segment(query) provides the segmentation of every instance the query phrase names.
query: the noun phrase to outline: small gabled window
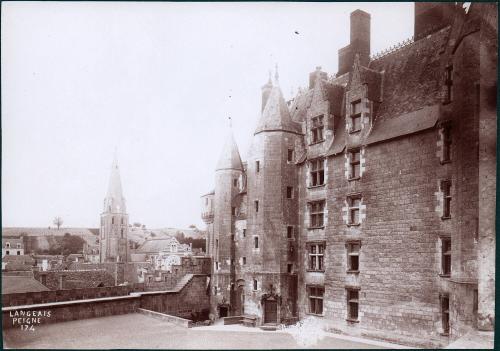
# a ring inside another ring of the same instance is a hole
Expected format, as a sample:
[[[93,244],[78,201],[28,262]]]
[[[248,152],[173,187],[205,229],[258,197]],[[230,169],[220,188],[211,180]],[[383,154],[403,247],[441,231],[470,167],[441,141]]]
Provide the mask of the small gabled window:
[[[308,286],[307,289],[308,289],[309,307],[309,313],[318,315],[322,315],[323,313],[324,286]]]
[[[446,67],[445,72],[445,80],[446,90],[445,103],[450,103],[453,99],[453,67],[454,66],[450,65]]]
[[[321,159],[310,160],[310,170],[311,182],[311,186],[319,186],[324,184],[324,161],[325,160]]]
[[[313,119],[312,117],[311,136],[312,144],[317,143],[324,141],[323,131],[324,127],[323,115],[315,117]]]
[[[324,271],[324,252],[325,244],[323,243],[313,243],[308,245],[309,247],[309,262],[308,269],[312,271]]]
[[[293,197],[293,187],[287,187],[287,199],[292,199]]]
[[[351,113],[350,117],[351,121],[351,127],[349,131],[351,133],[357,132],[361,130],[361,124],[362,108],[362,104],[361,100],[357,100],[357,101],[351,103]]]
[[[347,294],[348,312],[348,320],[351,321],[358,321],[359,303],[359,289],[347,288],[346,290]]]
[[[349,167],[350,165],[349,174],[349,179],[356,179],[360,177],[360,157],[361,153],[359,149],[355,150],[351,150],[349,153]]]
[[[10,248],[11,246],[10,242],[7,242],[5,245],[6,248]]]
[[[323,200],[321,201],[317,201],[309,203],[310,209],[310,228],[320,228],[324,226],[324,209],[325,201]]]
[[[292,149],[288,149],[287,154],[287,161],[288,163],[292,163],[293,162],[294,150]]]
[[[351,196],[347,198],[347,201],[349,206],[348,211],[348,224],[351,225],[359,225],[360,223],[360,211],[361,197],[357,196]]]
[[[451,272],[451,238],[449,237],[445,237],[441,238],[441,275],[444,276],[450,276]]]
[[[347,245],[347,250],[348,260],[347,264],[348,272],[356,273],[359,272],[359,260],[360,242],[348,242]]]
[[[443,180],[441,182],[442,202],[442,219],[447,219],[451,218],[451,181],[449,180]]]

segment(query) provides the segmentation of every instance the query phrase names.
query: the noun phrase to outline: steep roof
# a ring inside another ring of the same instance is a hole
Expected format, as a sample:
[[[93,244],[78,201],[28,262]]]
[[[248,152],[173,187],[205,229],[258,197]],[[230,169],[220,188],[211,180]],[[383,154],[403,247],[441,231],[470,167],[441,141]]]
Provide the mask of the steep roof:
[[[34,292],[47,291],[51,289],[49,289],[38,281],[32,277],[22,276],[14,276],[2,275],[2,294],[22,293],[29,292]]]
[[[118,163],[116,156],[115,155],[111,169],[111,172],[108,185],[108,190],[106,195],[105,202],[104,212],[121,213],[126,213],[125,198],[123,197],[121,181]]]
[[[232,131],[230,131],[227,137],[216,167],[216,170],[231,169],[239,170],[243,170],[243,167],[239,151],[234,138]]]
[[[288,107],[285,101],[279,86],[274,86],[271,91],[265,107],[254,134],[256,134],[265,131],[286,131],[294,133],[301,134],[301,126],[297,123],[292,121]]]
[[[184,244],[180,244],[176,238],[172,237],[171,238],[149,239],[144,242],[136,251],[137,254],[144,253],[157,253],[161,251],[165,251],[170,252],[172,243],[177,245],[177,249],[179,253],[185,252],[188,246]]]
[[[378,78],[374,77],[371,83],[381,85],[381,103],[378,109],[375,119],[379,121],[398,117],[427,106],[434,105],[440,102],[441,70],[441,57],[448,39],[450,26],[383,57],[370,62],[368,69],[383,72],[383,82],[377,83]]]

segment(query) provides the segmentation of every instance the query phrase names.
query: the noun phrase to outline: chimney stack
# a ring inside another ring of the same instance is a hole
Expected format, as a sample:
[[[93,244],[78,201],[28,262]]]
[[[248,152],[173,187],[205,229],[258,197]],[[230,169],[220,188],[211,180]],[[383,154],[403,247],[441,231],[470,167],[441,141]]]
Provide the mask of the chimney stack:
[[[339,55],[339,67],[337,75],[338,76],[351,71],[354,63],[354,58],[357,53],[360,57],[360,63],[363,65],[367,65],[369,61],[370,51],[370,28],[371,18],[370,14],[358,9],[351,13],[350,18],[350,44],[338,51]]]

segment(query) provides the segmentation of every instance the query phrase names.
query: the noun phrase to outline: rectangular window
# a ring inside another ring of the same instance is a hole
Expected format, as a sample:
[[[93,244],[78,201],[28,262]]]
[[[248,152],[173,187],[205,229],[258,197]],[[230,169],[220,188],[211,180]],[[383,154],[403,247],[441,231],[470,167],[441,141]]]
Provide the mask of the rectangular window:
[[[445,276],[450,276],[451,272],[451,238],[441,238],[441,274]]]
[[[293,226],[287,226],[287,239],[293,239]]]
[[[324,160],[322,159],[318,159],[310,161],[310,170],[311,182],[311,186],[319,186],[324,184]]]
[[[360,176],[360,150],[358,149],[359,150],[354,150],[349,153],[349,162],[350,166],[349,177],[351,179],[359,178]]]
[[[320,228],[324,226],[324,210],[325,200],[321,201],[313,202],[309,203],[310,207],[310,228]]]
[[[292,199],[293,197],[293,187],[287,187],[287,197],[288,199]]]
[[[256,291],[257,291],[258,287],[258,283],[256,279],[253,279],[253,290]]]
[[[311,137],[312,143],[318,143],[323,141],[324,140],[323,135],[324,122],[323,121],[323,115],[315,117],[313,119],[312,117],[311,133]]]
[[[233,207],[231,209],[232,216],[235,216],[236,214],[236,209],[237,208]]]
[[[287,271],[288,273],[292,273],[293,269],[293,265],[292,263],[288,263],[287,266]]]
[[[215,269],[218,270],[219,270],[219,262],[216,261],[215,264]]]
[[[17,251],[17,255],[20,255],[21,254],[20,251]]]
[[[242,264],[245,265],[246,265],[246,257],[242,257]]]
[[[450,103],[453,99],[453,65],[452,67],[451,65],[446,67],[445,74],[446,95],[445,99],[445,103]]]
[[[324,291],[324,287],[314,286],[310,286],[306,289],[308,289],[309,305],[309,313],[313,314],[322,315],[323,313],[323,305]]]
[[[449,180],[445,180],[441,182],[441,190],[443,198],[441,199],[443,200],[442,219],[446,219],[451,217],[451,181]]]
[[[312,244],[309,244],[309,270],[318,271],[324,271],[324,252],[325,244],[323,243],[316,243]]]
[[[350,242],[347,244],[348,260],[347,264],[348,272],[359,272],[359,257],[360,243],[358,242]]]
[[[259,239],[258,237],[254,237],[254,248],[257,249],[259,248]]]
[[[361,100],[359,100],[352,103],[351,104],[351,125],[350,132],[356,132],[361,130],[361,121],[362,105]]]
[[[112,217],[112,224],[114,224],[114,217]]]
[[[442,152],[441,163],[446,163],[451,161],[451,142],[452,144],[451,135],[451,129],[450,125],[447,125],[442,128],[441,127],[443,145],[442,146]]]
[[[125,230],[121,229],[121,238],[125,237],[124,236],[124,231]]]
[[[236,179],[233,179],[233,186],[236,187],[237,187],[238,183],[238,179],[234,178]]]
[[[256,161],[256,171],[257,173],[260,172],[260,161]]]
[[[293,163],[293,156],[294,150],[292,149],[288,149],[287,154],[287,162],[291,163],[292,161]]]
[[[259,201],[257,200],[254,201],[255,208],[255,212],[258,212],[259,210]]]
[[[445,335],[449,335],[449,295],[447,294],[442,294],[441,297],[441,304],[442,324],[443,334]]]
[[[347,201],[349,206],[348,215],[349,225],[356,225],[360,224],[360,210],[361,198],[357,196],[355,197],[348,197]]]
[[[243,237],[246,237],[246,229],[243,229]]]
[[[346,289],[347,294],[348,312],[348,320],[353,321],[358,321],[359,299],[359,290],[355,289]]]

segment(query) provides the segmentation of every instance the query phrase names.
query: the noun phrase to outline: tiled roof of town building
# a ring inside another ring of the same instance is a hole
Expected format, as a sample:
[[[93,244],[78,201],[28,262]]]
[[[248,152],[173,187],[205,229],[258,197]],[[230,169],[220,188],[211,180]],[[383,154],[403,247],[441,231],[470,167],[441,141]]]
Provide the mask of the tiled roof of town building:
[[[32,277],[22,276],[12,276],[2,275],[2,294],[22,293],[29,292],[34,292],[47,291],[51,289],[49,289],[38,281]]]

